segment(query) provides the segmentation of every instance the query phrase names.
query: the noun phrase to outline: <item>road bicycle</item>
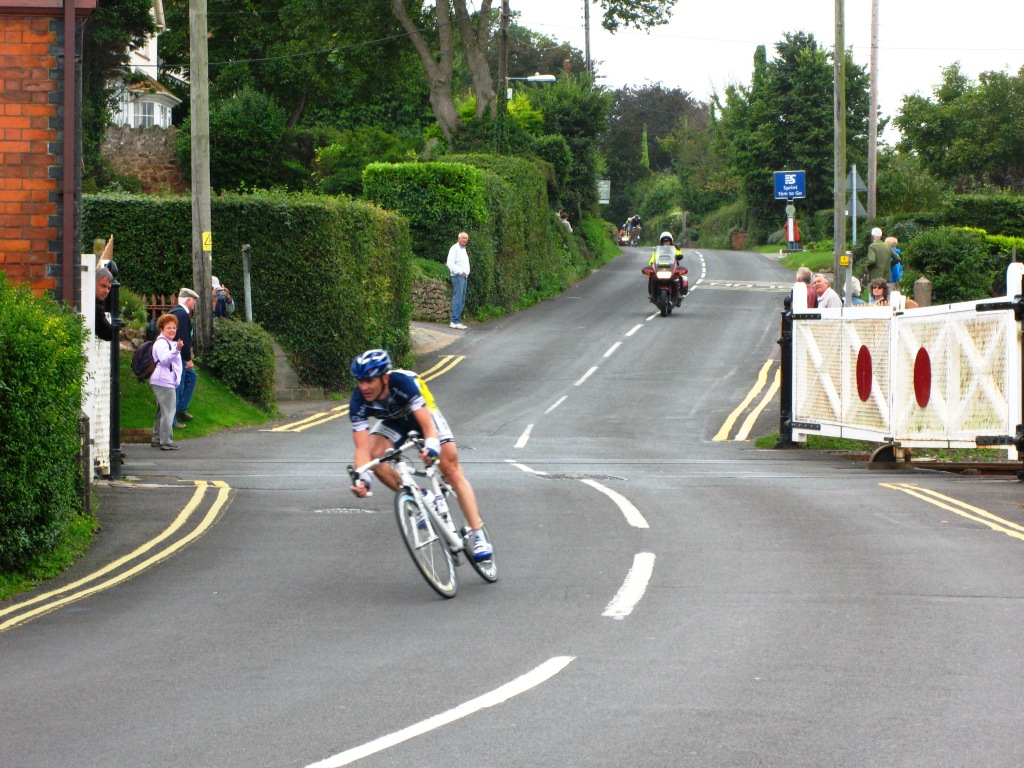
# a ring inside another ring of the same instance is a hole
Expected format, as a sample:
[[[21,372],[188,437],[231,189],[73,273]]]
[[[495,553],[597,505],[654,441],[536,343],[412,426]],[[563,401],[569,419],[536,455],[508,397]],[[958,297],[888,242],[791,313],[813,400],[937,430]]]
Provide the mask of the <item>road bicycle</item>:
[[[395,510],[399,529],[410,555],[424,579],[442,597],[453,598],[457,591],[456,567],[461,566],[464,557],[485,581],[492,583],[498,580],[498,571],[493,557],[475,561],[472,554],[474,533],[468,525],[458,529],[449,506],[449,499],[455,500],[454,491],[444,479],[436,463],[415,465],[404,453],[413,449],[417,454],[423,450],[424,442],[416,432],[411,432],[403,445],[389,449],[380,457],[358,468],[347,466],[354,485],[363,473],[383,463],[391,464],[402,478],[395,496]]]

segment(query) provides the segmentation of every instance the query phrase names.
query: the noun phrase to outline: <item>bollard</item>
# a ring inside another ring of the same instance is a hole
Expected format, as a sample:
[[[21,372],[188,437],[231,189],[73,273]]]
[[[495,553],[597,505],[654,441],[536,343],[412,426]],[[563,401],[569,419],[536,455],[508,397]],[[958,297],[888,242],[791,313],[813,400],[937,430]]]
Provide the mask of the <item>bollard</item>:
[[[249,324],[253,322],[252,300],[251,289],[251,265],[250,261],[251,251],[251,245],[247,244],[243,244],[241,248],[243,261],[243,280],[246,320]]]
[[[120,332],[125,323],[120,318],[118,268],[114,261],[110,260],[107,265],[113,276],[110,295],[111,315],[111,326],[113,330],[113,338],[111,344],[110,427],[110,478],[116,480],[122,479],[122,468],[123,454],[120,437],[121,424],[120,413]]]
[[[932,306],[932,283],[926,277],[922,276],[915,281],[913,288],[914,299],[920,307]]]

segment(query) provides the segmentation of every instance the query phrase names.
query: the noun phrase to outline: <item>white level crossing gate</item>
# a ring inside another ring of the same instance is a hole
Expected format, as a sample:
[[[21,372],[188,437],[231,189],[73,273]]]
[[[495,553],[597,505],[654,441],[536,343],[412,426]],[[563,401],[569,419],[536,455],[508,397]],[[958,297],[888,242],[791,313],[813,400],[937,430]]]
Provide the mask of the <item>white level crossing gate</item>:
[[[1021,305],[1012,298],[1021,296],[1023,265],[1011,264],[1007,274],[1008,300],[988,300],[895,311],[890,307],[857,306],[839,309],[806,309],[806,285],[798,283],[793,293],[791,439],[803,442],[810,433],[888,443],[908,447],[973,447],[1000,443],[1016,459],[1018,450],[1010,443],[1022,422],[1022,372],[1021,323],[1015,313]]]

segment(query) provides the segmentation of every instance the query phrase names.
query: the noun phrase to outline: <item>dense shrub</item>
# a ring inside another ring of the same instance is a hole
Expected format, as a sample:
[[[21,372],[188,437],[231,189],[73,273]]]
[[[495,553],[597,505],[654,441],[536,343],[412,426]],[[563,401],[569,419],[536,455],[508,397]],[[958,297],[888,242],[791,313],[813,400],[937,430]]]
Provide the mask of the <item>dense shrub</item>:
[[[651,220],[657,216],[668,214],[673,211],[680,209],[683,196],[683,188],[678,176],[672,173],[656,174],[645,186],[639,201],[639,213],[644,220]]]
[[[318,180],[317,191],[326,194],[346,194],[358,197],[362,192],[362,175],[365,168],[371,161],[382,162],[401,162],[415,160],[421,148],[422,141],[419,137],[403,138],[373,126],[362,126],[340,133],[336,142],[315,151],[315,173]]]
[[[590,253],[591,259],[595,264],[600,264],[618,255],[619,251],[616,244],[618,231],[617,227],[610,223],[597,218],[585,218],[579,224],[575,230],[584,240]]]
[[[1024,236],[1024,195],[992,194],[965,194],[950,196],[943,205],[941,213],[945,224],[980,228],[992,234],[1015,236]]]
[[[906,264],[905,269],[926,274],[932,282],[934,303],[951,303],[981,299],[989,297],[1002,269],[997,259],[992,257],[982,235],[959,228],[942,227],[919,234],[903,251],[903,259]]]
[[[85,362],[82,349],[86,333],[81,319],[50,299],[36,299],[27,288],[14,288],[0,272],[0,461],[0,570],[13,570],[52,546],[72,516],[81,512],[80,440],[78,430]]]
[[[281,148],[286,126],[286,119],[283,111],[270,96],[246,87],[227,98],[211,101],[209,117],[210,145],[210,180],[212,188],[219,191],[232,191],[272,187],[281,178],[282,164]],[[176,152],[187,178],[191,178],[191,130],[189,117],[184,122],[176,140]]]
[[[275,401],[275,364],[272,338],[260,325],[227,318],[218,318],[214,323],[213,335],[210,350],[203,356],[203,362],[215,376],[230,387],[234,392],[253,404],[264,409],[270,409]]]

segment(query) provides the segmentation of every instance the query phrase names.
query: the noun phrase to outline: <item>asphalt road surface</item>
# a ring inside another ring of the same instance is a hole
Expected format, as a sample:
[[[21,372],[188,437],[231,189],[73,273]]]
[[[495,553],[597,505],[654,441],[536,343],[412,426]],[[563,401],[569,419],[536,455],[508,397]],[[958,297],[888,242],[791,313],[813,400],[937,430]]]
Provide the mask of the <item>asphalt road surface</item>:
[[[1022,766],[1024,519],[1017,480],[881,471],[810,451],[762,451],[735,435],[777,432],[778,398],[764,398],[778,364],[779,309],[792,277],[771,255],[687,250],[692,289],[683,306],[664,319],[645,298],[647,248],[628,252],[561,296],[516,315],[480,325],[418,362],[452,427],[495,543],[501,580],[489,586],[464,565],[456,598],[443,601],[420,579],[400,541],[387,490],[358,501],[347,490],[352,439],[343,403],[266,427],[187,441],[172,455],[131,447],[125,470],[137,483],[100,490],[105,529],[90,556],[61,581],[65,604],[49,585],[0,608],[0,767],[309,766],[661,767]]]

